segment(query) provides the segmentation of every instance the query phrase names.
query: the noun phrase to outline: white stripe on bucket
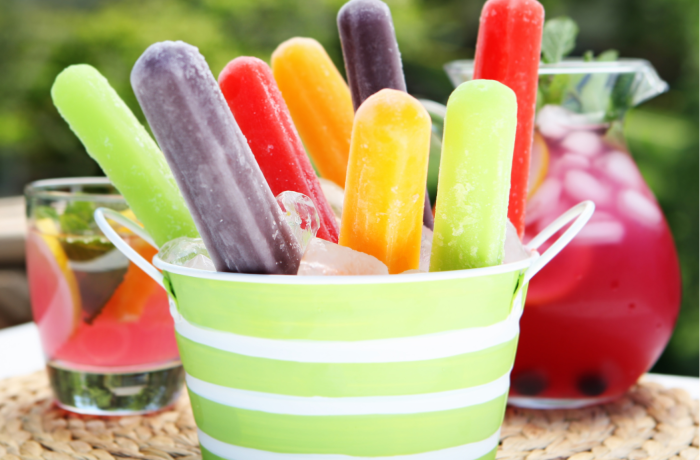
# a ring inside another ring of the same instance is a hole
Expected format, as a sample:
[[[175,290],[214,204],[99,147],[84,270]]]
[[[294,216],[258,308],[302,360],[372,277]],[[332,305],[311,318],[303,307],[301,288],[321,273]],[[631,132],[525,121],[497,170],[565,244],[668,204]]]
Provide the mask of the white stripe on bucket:
[[[174,319],[177,333],[194,342],[224,351],[253,357],[287,361],[319,363],[369,363],[406,362],[439,359],[479,351],[512,341],[520,331],[518,322],[521,312],[520,294],[514,301],[511,313],[505,320],[489,326],[471,328],[410,337],[359,341],[325,341],[269,339],[242,335],[200,327],[189,322],[178,312],[174,302],[170,301],[172,315]]]
[[[333,416],[387,414],[407,414],[442,411],[462,408],[482,404],[504,395],[509,389],[509,372],[494,381],[473,387],[434,393],[409,395],[354,397],[303,397],[259,392],[226,387],[206,382],[186,373],[186,380],[189,390],[208,400],[227,406],[271,413],[304,416]]]
[[[498,444],[500,437],[500,430],[484,440],[463,445],[434,451],[407,455],[372,457],[361,457],[339,454],[306,454],[282,453],[259,450],[225,443],[210,436],[198,428],[198,435],[201,445],[215,455],[230,460],[348,460],[362,458],[370,458],[374,460],[386,459],[391,460],[475,460],[492,451]]]

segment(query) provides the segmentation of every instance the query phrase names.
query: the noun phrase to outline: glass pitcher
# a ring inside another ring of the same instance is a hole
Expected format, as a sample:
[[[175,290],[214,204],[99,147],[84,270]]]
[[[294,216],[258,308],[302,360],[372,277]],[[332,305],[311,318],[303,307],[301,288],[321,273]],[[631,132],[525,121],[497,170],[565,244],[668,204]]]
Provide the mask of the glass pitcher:
[[[666,91],[667,87],[647,61],[628,59],[612,62],[591,62],[572,60],[540,66],[540,87],[556,92],[557,104],[548,103],[546,95],[540,92],[531,165],[525,236],[525,243],[572,205],[584,200],[594,200],[596,211],[590,222],[561,254],[530,282],[521,328],[519,347],[512,375],[510,403],[517,406],[539,408],[573,408],[611,400],[623,394],[655,363],[669,340],[679,311],[681,284],[679,265],[673,240],[663,214],[626,148],[622,129],[625,110]],[[455,61],[446,65],[446,71],[455,86],[472,78],[473,61]],[[444,107],[426,100],[426,107],[433,117],[435,130],[441,130]],[[431,155],[431,182],[436,183],[440,134],[435,133]]]

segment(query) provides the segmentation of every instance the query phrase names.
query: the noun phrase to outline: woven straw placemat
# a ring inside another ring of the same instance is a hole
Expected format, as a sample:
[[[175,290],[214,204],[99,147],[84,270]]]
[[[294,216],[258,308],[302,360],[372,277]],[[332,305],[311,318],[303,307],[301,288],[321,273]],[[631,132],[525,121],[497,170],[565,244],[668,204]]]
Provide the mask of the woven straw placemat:
[[[659,459],[694,460],[698,458],[698,401],[692,400],[686,392],[642,382],[617,402],[583,409],[543,411],[508,408],[501,434],[502,441],[497,454],[498,459],[544,460],[570,458],[576,460],[609,459]],[[59,409],[53,403],[45,372],[0,381],[0,460],[113,460],[121,458],[152,460],[201,460],[194,421],[186,394],[171,409],[147,416],[109,417],[78,416]]]

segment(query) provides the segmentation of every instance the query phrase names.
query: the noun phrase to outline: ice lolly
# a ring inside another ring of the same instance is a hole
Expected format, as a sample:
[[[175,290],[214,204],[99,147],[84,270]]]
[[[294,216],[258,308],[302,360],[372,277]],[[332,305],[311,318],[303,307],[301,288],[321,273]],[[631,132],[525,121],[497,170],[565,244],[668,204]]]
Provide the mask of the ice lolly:
[[[155,142],[103,76],[91,66],[83,64],[68,67],[59,74],[52,87],[51,94],[55,106],[84,145],[88,153],[98,164],[124,197],[136,216],[159,246],[173,239],[184,236],[198,237],[196,227],[166,161]]]
[[[407,91],[398,44],[395,35],[390,9],[385,3],[379,0],[350,0],[340,9],[337,19],[346,71],[354,106],[356,110],[367,98],[385,88]],[[423,224],[432,230],[434,223],[433,216],[428,195],[425,192],[423,219]],[[422,182],[427,182],[425,177]]]
[[[384,89],[368,98],[357,111],[353,128],[339,244],[372,255],[387,265],[391,274],[395,274],[419,267],[425,182],[427,172],[431,125],[430,116],[417,100],[404,92],[390,89]]]
[[[481,14],[474,65],[474,78],[497,80],[512,89],[516,94],[518,106],[516,139],[514,148],[508,216],[522,238],[525,226],[525,210],[527,195],[530,159],[533,137],[535,109],[536,104],[541,42],[544,19],[544,9],[537,0],[490,0],[485,3]]]
[[[337,21],[348,81],[355,110],[357,110],[364,100],[382,89],[389,88],[406,92],[406,87],[398,44],[396,39],[390,9],[385,3],[379,0],[350,0],[339,10]]]
[[[503,84],[490,80],[474,80],[462,84],[452,93],[448,101],[444,129],[433,242],[429,271],[443,271],[476,268],[497,265],[503,262],[511,171],[517,114],[517,105],[515,93]]]
[[[301,249],[290,229],[283,220],[282,213],[205,60],[196,47],[180,42],[167,41],[151,45],[137,61],[131,73],[131,82],[146,117],[168,161],[217,271],[268,274],[296,274],[301,256]]]
[[[320,43],[313,39],[296,37],[286,41],[279,45],[272,55],[271,63],[274,77],[288,107],[295,125],[308,152],[322,177],[332,181],[341,187],[345,187],[345,180],[354,112],[350,91],[343,78]]]
[[[320,218],[320,227],[316,236],[331,242],[338,243],[338,229],[333,212],[323,193],[316,175],[307,156],[285,103],[268,65],[258,58],[243,56],[230,61],[219,75],[219,85],[234,117],[244,135],[274,196],[286,191],[296,192],[308,196],[313,202]]]

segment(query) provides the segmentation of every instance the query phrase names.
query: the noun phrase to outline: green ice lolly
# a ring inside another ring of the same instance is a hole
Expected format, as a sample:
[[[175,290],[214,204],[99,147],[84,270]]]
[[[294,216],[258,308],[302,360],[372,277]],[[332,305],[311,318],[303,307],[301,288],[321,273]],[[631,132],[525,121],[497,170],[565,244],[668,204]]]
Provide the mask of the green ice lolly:
[[[510,88],[494,80],[475,80],[461,84],[448,99],[438,186],[434,233],[431,256],[430,271],[442,271],[477,268],[501,264],[503,259],[512,161],[515,137],[517,106],[515,94]]]
[[[136,216],[140,220],[159,247],[171,240],[182,236],[197,237],[198,233],[193,220],[164,157],[155,142],[103,76],[95,68],[82,64],[68,67],[57,76],[51,91],[54,104],[84,145],[88,153],[99,165],[124,197]]]

